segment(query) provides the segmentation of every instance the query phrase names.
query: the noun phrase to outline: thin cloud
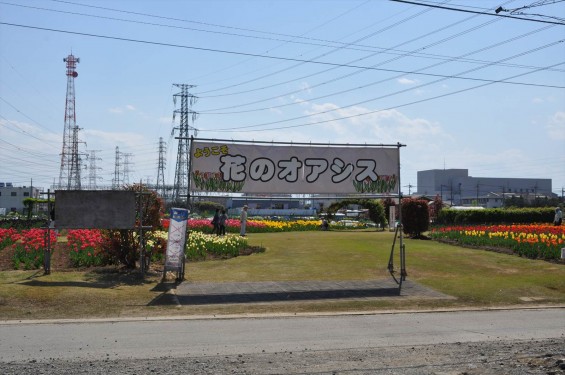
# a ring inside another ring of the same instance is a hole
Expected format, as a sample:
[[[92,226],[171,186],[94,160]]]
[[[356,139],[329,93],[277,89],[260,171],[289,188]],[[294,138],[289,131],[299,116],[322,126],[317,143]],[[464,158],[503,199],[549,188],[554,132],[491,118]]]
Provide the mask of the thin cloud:
[[[413,85],[419,82],[416,80],[410,79],[403,77],[398,79],[397,78],[397,82],[402,85]]]
[[[546,129],[550,138],[557,141],[565,140],[565,112],[558,112],[549,118],[548,124],[546,125]]]

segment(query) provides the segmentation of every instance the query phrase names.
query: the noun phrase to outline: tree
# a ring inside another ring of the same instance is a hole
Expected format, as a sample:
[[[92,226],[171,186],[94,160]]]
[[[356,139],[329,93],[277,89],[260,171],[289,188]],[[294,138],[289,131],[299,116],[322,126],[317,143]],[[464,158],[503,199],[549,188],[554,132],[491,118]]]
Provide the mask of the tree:
[[[443,202],[440,196],[436,195],[430,210],[430,216],[433,221],[435,221],[435,220],[441,212],[443,208]]]
[[[37,205],[41,203],[47,203],[48,201],[44,199],[41,199],[28,197],[28,198],[23,199],[23,201],[22,201],[27,212],[27,219],[30,220],[34,210],[36,206]]]
[[[421,234],[429,229],[429,217],[428,202],[429,201],[409,198],[404,198],[401,205],[402,217],[402,222],[404,233],[408,234],[412,238],[421,239],[425,237]]]
[[[104,232],[106,238],[104,249],[111,262],[115,263],[119,263],[130,269],[136,269],[136,262],[138,258],[139,240],[136,230],[122,229],[118,230],[108,230]],[[162,200],[155,191],[150,190],[145,186],[141,184],[135,184],[130,186],[126,186],[125,190],[139,192],[138,199],[141,199],[141,204],[136,204],[136,225],[151,226],[153,230],[157,230],[161,225],[160,220],[163,214],[164,205]]]
[[[215,202],[209,201],[198,201],[193,203],[192,208],[194,213],[204,213],[213,212],[217,209],[221,209],[220,210],[224,208],[221,204]]]
[[[23,201],[24,207],[26,208],[27,212],[27,218],[28,220],[31,219],[32,214],[36,201],[34,198],[25,198]]]
[[[383,200],[382,201],[385,211],[385,218],[390,218],[390,207],[395,206],[396,206],[396,203],[392,198],[388,197]],[[399,218],[398,217],[398,211],[395,211],[395,219]]]
[[[384,229],[387,223],[384,208],[381,202],[377,200],[363,199],[346,199],[338,202],[333,203],[328,207],[327,212],[329,218],[333,217],[338,210],[344,207],[351,205],[358,205],[368,209],[368,215],[370,220]]]

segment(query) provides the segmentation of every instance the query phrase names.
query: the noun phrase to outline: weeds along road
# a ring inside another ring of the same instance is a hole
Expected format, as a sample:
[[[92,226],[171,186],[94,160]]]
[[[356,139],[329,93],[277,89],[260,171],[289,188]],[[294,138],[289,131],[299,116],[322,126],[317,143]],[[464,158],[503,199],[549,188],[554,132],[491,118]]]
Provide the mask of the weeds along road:
[[[565,308],[538,309],[407,313],[360,315],[198,319],[88,321],[76,322],[3,322],[0,326],[0,374],[152,373],[160,374],[187,373],[336,373],[385,373],[407,374],[438,373],[547,374],[550,368],[555,374],[565,373],[565,364],[560,367],[565,359]]]

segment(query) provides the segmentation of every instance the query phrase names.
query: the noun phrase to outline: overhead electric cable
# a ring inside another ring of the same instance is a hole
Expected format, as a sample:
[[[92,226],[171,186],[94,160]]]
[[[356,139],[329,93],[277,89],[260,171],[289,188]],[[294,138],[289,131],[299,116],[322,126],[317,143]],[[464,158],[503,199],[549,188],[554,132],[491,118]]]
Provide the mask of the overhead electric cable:
[[[36,124],[42,128],[54,134],[59,134],[55,132],[44,126],[38,122],[27,115],[9,102],[4,99],[5,98],[0,97],[0,101],[1,100],[7,104],[20,114]]]
[[[373,111],[364,112],[364,113],[341,117],[312,123],[293,125],[281,127],[262,129],[256,129],[259,127],[290,121],[306,117],[310,117],[315,115],[325,114],[336,110],[334,110],[319,112],[315,114],[307,116],[303,116],[290,119],[253,125],[238,127],[214,129],[204,129],[203,132],[248,132],[267,131],[293,128],[310,126],[341,120],[369,115],[376,113],[400,108],[433,100],[484,87],[500,82],[489,82],[481,85],[471,87],[444,94],[407,103]],[[565,65],[565,62],[562,62],[541,68],[538,70],[527,72],[502,79],[499,81],[503,81],[527,75],[553,67],[563,65]],[[335,109],[337,110],[349,107],[354,105],[352,105]],[[248,129],[250,128],[255,128],[252,130],[241,130],[244,129]],[[393,95],[400,93],[396,91]],[[408,90],[402,90],[401,92],[407,91]]]
[[[326,21],[308,30],[297,36],[297,38],[302,37],[329,24],[337,19],[342,17],[351,12],[361,7],[370,2],[370,0],[366,0],[366,1],[353,7]],[[213,72],[212,72],[196,77],[190,81],[197,80],[206,77],[210,75],[214,75],[218,73],[246,63],[254,59],[252,57]],[[271,52],[277,49],[282,46],[288,44],[284,42],[270,48],[265,53]],[[252,70],[247,74],[256,74],[257,70]],[[222,81],[217,81],[213,83],[221,82]]]
[[[9,23],[5,22],[0,22],[1,25],[33,29],[38,30],[77,35],[113,40],[137,43],[161,46],[199,50],[208,52],[259,57],[267,59],[290,61],[301,62],[313,64],[331,66],[380,71],[398,73],[409,74],[409,71],[398,70],[394,69],[372,68],[367,66],[353,65],[320,61],[306,60],[276,56],[269,56],[265,55],[241,52],[198,47],[174,44],[161,42],[157,42],[135,39],[118,37],[96,34],[87,33],[34,26]],[[419,73],[425,75],[427,74]]]
[[[457,60],[461,57],[466,57],[481,52],[498,47],[504,44],[524,38],[545,30],[554,26],[548,25],[536,30],[531,31],[514,37],[467,53],[452,59]],[[310,101],[320,99],[331,96],[340,95],[355,90],[368,87],[402,77],[404,74],[370,83],[350,89],[332,93],[318,97],[310,99]],[[214,112],[226,109],[239,108],[250,104],[246,103],[242,104],[241,103],[236,105],[214,110],[200,110],[199,113],[204,114],[224,114],[245,113],[255,111],[255,110],[246,110],[227,112]],[[438,77],[445,77],[458,79],[489,82],[494,80],[466,77],[454,77],[452,75],[429,74]],[[269,98],[262,99],[251,103],[254,104],[301,92],[303,90],[295,90],[295,91]],[[274,109],[292,105],[300,104],[301,101],[262,108],[256,110]],[[448,62],[441,62],[421,68],[409,74],[421,73],[423,70],[428,69],[442,65]],[[513,84],[531,86],[537,86],[537,84],[533,84],[518,82],[502,82],[505,84]],[[498,62],[494,61],[483,65],[483,67],[498,65]],[[565,87],[549,85],[549,88],[565,88]],[[320,85],[314,85],[309,88],[314,88]],[[334,78],[331,82],[338,80]],[[323,84],[329,83],[325,81]],[[542,85],[544,88],[546,85]],[[338,78],[340,79],[344,76]]]
[[[528,21],[535,22],[545,23],[557,25],[565,26],[565,22],[556,22],[543,20],[539,20],[519,17],[503,15],[496,13],[486,13],[457,8],[447,7],[444,6],[427,4],[413,1],[403,0],[389,0],[389,1],[414,5],[418,5],[428,7],[453,11],[486,15],[490,16],[508,18]]]
[[[230,95],[236,95],[261,90],[288,83],[319,75],[336,69],[339,67],[331,67],[331,68],[305,76],[270,85],[265,87],[232,93],[209,96],[201,95],[208,92],[216,91],[218,90],[211,90],[198,93],[199,97],[204,98],[229,96]],[[442,31],[460,23],[462,23],[467,20],[463,20],[447,26],[435,30],[424,35],[398,44],[393,47],[388,48],[383,51],[378,51],[368,55],[349,61],[344,64],[350,64],[365,60],[385,52],[396,48],[433,34]],[[424,13],[426,12],[420,12],[418,14],[405,19],[393,25],[396,26]],[[391,26],[389,26],[369,35],[373,36],[383,31],[389,30]],[[315,59],[323,57],[329,53],[324,55],[316,56]],[[247,81],[234,86],[238,86],[242,84],[248,83],[251,81]],[[372,66],[374,67],[382,65],[384,63],[380,63]],[[301,65],[301,63],[290,67],[291,68]],[[331,54],[339,49],[334,49]],[[347,77],[346,75],[341,77]],[[224,89],[230,87],[225,87]]]

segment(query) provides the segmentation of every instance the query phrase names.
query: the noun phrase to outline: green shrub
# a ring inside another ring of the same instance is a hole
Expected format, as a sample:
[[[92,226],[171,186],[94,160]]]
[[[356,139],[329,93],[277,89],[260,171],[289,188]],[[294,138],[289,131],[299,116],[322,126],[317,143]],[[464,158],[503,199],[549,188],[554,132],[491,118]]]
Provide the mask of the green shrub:
[[[428,201],[409,198],[402,199],[401,207],[403,231],[407,234],[413,237],[419,237],[421,234],[429,229],[430,219],[428,207]]]

